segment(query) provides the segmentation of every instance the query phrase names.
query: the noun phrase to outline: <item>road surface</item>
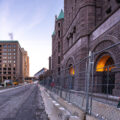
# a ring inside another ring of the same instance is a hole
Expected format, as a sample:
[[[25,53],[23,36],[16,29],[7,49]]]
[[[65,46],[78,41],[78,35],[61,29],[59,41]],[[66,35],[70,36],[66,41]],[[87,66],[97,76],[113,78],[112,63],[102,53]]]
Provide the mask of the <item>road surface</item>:
[[[0,120],[48,120],[47,113],[46,115],[44,104],[41,95],[40,91],[37,84],[30,84],[28,85],[20,86],[16,88],[11,88],[7,90],[1,90],[0,93]]]

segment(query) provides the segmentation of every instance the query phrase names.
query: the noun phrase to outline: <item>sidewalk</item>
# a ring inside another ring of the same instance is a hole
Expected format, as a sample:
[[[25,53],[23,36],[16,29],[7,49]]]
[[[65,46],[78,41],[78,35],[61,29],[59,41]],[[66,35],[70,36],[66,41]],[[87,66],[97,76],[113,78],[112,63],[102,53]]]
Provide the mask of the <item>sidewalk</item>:
[[[47,113],[50,120],[59,120],[61,119],[57,116],[58,114],[53,104],[53,100],[51,98],[42,86],[39,86],[41,93],[45,106],[46,113]]]

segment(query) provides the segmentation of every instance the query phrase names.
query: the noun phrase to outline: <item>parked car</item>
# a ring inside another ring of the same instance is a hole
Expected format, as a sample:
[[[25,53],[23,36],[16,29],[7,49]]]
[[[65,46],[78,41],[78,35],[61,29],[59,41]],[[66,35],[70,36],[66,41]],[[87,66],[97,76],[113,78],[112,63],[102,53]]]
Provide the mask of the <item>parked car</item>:
[[[4,86],[4,83],[1,83],[0,85],[3,86]]]
[[[20,84],[16,81],[12,83],[14,84],[12,85],[16,85]]]
[[[13,84],[12,80],[4,80],[4,85],[9,86],[13,85]]]

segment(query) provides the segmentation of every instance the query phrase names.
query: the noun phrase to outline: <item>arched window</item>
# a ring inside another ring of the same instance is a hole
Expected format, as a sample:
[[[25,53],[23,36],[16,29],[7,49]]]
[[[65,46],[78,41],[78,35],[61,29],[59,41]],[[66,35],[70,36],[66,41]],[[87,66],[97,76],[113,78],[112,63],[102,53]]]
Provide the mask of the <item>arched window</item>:
[[[69,67],[69,74],[71,75],[75,75],[75,71],[72,64],[70,64]]]
[[[100,59],[97,64],[96,69],[97,72],[101,72],[106,71],[108,70],[108,66],[109,66],[109,70],[110,72],[113,67],[114,69],[114,62],[111,56],[107,55],[105,55],[101,58]]]

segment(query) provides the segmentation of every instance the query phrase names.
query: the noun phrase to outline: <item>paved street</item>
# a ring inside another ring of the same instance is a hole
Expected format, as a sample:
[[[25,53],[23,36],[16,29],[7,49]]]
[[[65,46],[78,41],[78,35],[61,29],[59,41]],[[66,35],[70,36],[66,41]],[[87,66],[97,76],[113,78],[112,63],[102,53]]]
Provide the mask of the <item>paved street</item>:
[[[46,114],[45,109],[41,95],[41,94],[37,85],[33,84],[31,85],[27,85],[18,87],[3,91],[0,91],[0,120],[48,120],[48,118]]]

